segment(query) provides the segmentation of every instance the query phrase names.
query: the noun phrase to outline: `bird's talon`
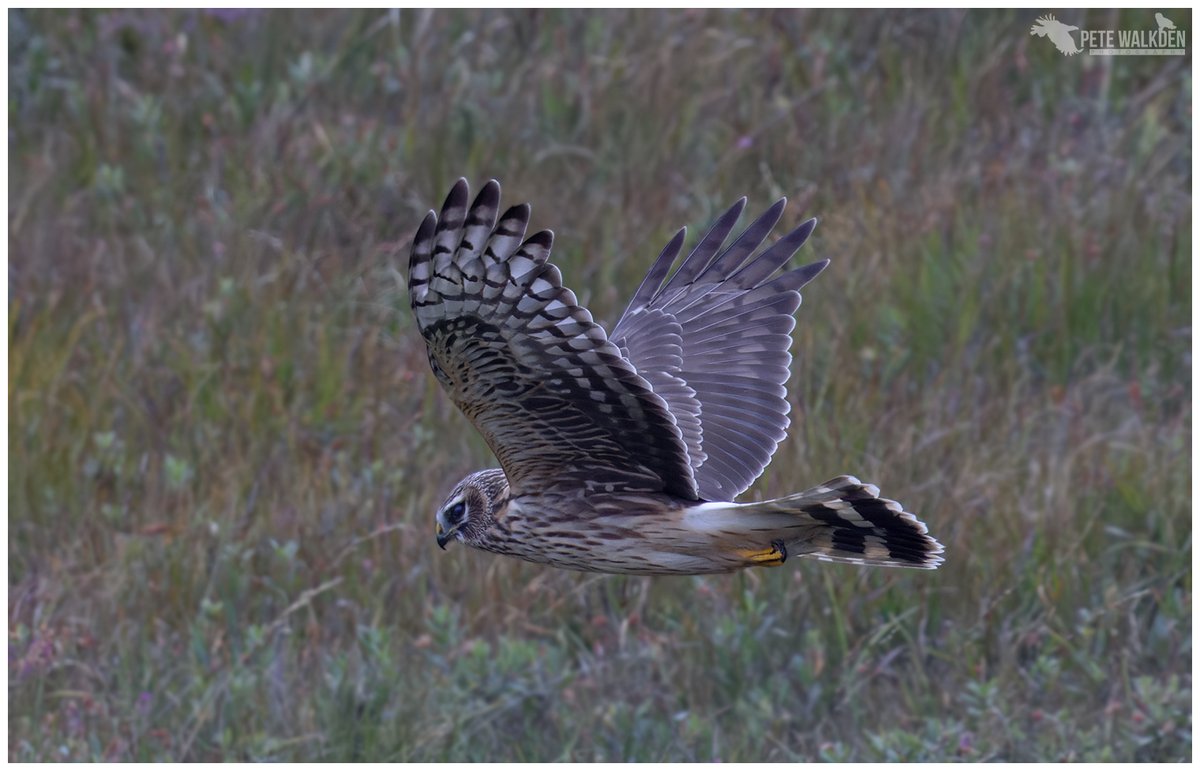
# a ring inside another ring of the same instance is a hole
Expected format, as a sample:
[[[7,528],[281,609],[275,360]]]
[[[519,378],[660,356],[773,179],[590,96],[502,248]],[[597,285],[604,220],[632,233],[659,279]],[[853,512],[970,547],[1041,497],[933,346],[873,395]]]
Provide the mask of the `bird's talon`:
[[[759,566],[776,566],[784,564],[788,556],[785,543],[781,540],[773,540],[771,544],[771,548],[764,550],[746,549],[736,552],[753,564]]]

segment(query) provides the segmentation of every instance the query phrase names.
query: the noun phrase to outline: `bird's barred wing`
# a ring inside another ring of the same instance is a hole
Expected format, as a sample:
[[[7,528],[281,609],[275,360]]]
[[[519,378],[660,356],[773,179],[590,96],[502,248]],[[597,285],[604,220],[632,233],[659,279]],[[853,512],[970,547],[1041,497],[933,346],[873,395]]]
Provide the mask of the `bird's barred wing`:
[[[503,467],[514,493],[588,486],[599,490],[663,491],[690,500],[698,496],[682,434],[665,402],[626,359],[562,282],[558,269],[548,262],[553,235],[545,230],[523,240],[530,214],[529,205],[512,206],[496,223],[500,189],[494,180],[487,183],[468,210],[468,185],[461,178],[450,191],[439,216],[430,211],[415,235],[409,266],[410,300],[436,376],[458,406],[479,429]]]
[[[641,374],[658,388],[659,381],[676,383],[675,391],[664,393],[688,443],[699,496],[705,500],[732,501],[763,472],[789,424],[785,385],[790,373],[790,336],[801,299],[799,290],[828,264],[827,260],[778,273],[811,234],[817,220],[810,219],[758,255],[753,256],[780,218],[787,199],[780,200],[722,250],[745,205],[744,197],[722,215],[668,280],[684,239],[681,230],[653,265],[611,335]],[[680,351],[676,358],[658,355],[664,349]]]

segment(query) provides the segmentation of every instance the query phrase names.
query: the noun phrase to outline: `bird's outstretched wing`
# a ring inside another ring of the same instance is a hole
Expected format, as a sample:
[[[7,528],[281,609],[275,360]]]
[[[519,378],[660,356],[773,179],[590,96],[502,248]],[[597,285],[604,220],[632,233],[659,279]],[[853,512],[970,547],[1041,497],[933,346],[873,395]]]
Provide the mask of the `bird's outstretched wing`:
[[[486,184],[468,210],[468,183],[461,178],[452,188],[439,215],[429,212],[415,236],[409,267],[410,300],[436,376],[458,406],[478,428],[501,463],[514,493],[590,487],[600,491],[662,491],[691,500],[698,495],[682,434],[665,401],[625,358],[562,282],[558,269],[547,261],[553,240],[551,231],[540,231],[522,242],[531,212],[528,204],[511,207],[496,221],[501,187],[493,180]]]
[[[699,496],[705,500],[732,501],[762,473],[789,425],[785,385],[790,374],[790,336],[801,299],[799,290],[829,264],[827,259],[787,272],[778,272],[811,234],[817,220],[809,219],[757,256],[752,256],[777,223],[787,202],[782,198],[744,230],[727,248],[721,249],[746,204],[744,197],[720,217],[667,281],[682,245],[684,230],[674,238],[654,264],[610,336],[637,369],[669,403],[689,449]],[[661,390],[660,383],[673,385],[673,390]],[[663,351],[679,351],[675,356],[662,356]]]

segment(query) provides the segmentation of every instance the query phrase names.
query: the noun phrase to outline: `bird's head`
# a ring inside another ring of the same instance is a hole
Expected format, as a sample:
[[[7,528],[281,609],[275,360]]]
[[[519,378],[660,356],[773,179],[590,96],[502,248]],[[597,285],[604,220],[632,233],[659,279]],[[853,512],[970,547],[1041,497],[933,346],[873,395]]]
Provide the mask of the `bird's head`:
[[[444,549],[449,541],[456,540],[472,545],[477,545],[482,541],[488,528],[494,523],[498,510],[506,503],[508,484],[502,469],[488,469],[470,474],[457,484],[437,511],[436,520],[436,538],[438,546]]]

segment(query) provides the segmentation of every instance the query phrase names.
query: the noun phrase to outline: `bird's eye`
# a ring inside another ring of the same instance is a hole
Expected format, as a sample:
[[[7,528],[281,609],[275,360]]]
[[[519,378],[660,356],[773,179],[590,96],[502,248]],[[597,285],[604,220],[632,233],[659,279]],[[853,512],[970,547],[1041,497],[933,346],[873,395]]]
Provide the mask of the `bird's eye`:
[[[465,510],[465,506],[464,502],[460,501],[451,506],[448,512],[449,517],[454,520],[461,518]]]

